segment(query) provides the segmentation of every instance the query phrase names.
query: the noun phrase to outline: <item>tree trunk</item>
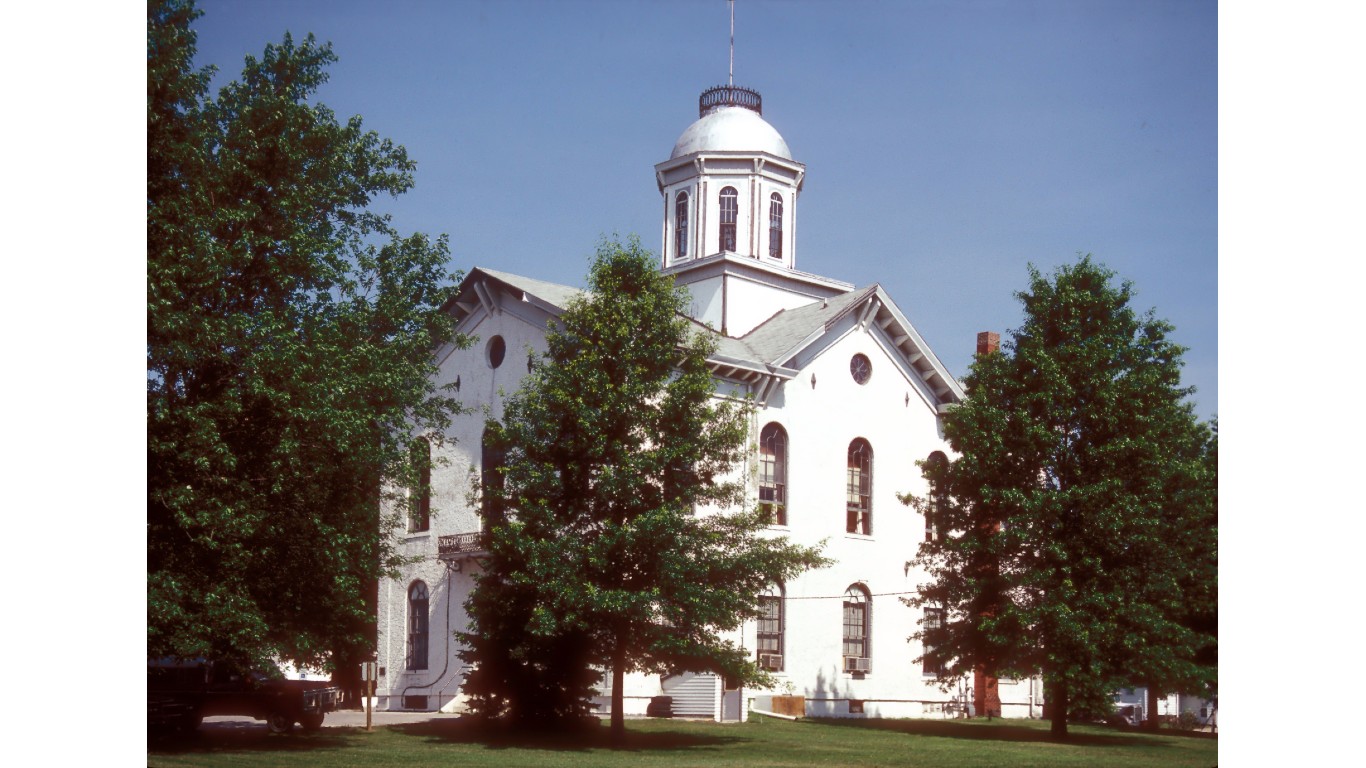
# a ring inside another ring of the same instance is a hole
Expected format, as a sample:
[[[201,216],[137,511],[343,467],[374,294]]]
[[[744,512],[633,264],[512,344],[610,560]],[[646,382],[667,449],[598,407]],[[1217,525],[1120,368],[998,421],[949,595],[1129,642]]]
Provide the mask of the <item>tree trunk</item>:
[[[1051,720],[1050,733],[1056,739],[1064,741],[1067,737],[1067,721],[1069,704],[1067,686],[1065,681],[1061,680],[1048,681],[1048,701],[1051,705]]]
[[[1159,729],[1158,713],[1159,691],[1152,681],[1149,681],[1147,688],[1147,717],[1143,725],[1147,730],[1158,731]]]
[[[618,641],[613,654],[610,732],[610,743],[613,748],[619,748],[624,745],[625,735],[623,703],[624,703],[624,687],[625,647],[623,642]]]

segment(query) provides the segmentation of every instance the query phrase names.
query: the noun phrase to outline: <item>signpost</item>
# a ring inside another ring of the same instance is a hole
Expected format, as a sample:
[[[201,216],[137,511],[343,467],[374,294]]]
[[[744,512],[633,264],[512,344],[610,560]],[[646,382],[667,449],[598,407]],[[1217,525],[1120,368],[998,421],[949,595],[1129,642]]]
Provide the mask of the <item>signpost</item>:
[[[377,662],[372,661],[360,663],[365,700],[366,718],[366,731],[372,731],[373,698],[375,690],[377,674]]]

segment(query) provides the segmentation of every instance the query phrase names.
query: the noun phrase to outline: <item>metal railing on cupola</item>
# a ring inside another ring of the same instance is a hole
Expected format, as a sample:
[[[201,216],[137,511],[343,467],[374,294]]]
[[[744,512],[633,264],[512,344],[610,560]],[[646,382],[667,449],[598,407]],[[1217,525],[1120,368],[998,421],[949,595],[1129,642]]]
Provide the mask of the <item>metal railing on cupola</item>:
[[[719,85],[706,90],[699,96],[699,118],[715,109],[726,106],[739,106],[753,111],[762,116],[762,98],[759,92],[752,89],[739,86],[727,85]]]

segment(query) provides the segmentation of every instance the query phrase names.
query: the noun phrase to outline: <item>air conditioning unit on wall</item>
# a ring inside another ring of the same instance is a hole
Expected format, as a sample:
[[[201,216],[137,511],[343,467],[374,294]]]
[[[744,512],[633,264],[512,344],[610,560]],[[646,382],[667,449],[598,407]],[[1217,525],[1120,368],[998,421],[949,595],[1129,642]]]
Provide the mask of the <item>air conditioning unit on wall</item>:
[[[864,657],[844,656],[844,672],[870,672],[870,660]]]
[[[779,654],[764,653],[759,655],[759,666],[765,670],[774,671],[781,671],[783,666],[783,656]]]

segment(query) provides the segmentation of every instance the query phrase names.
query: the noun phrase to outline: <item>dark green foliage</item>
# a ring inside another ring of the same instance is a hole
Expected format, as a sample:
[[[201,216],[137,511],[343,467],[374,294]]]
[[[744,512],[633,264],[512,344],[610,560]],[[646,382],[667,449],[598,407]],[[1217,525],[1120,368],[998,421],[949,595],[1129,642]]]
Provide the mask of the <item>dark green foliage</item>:
[[[1131,285],[1113,286],[1113,273],[1086,257],[1047,278],[1031,268],[1030,289],[1019,294],[1026,320],[1000,352],[977,357],[965,382],[969,398],[945,416],[945,435],[958,458],[923,468],[936,493],[914,503],[934,514],[944,536],[922,545],[915,561],[931,578],[913,606],[946,606],[949,619],[929,655],[950,677],[971,672],[980,663],[1000,674],[1044,674],[1057,732],[1066,733],[1066,711],[1090,706],[1121,684],[1136,685],[1151,677],[1174,689],[1210,683],[1215,671],[1209,660],[1216,610],[1217,475],[1208,428],[1196,422],[1179,381],[1181,348],[1169,341],[1170,325],[1130,309]]]
[[[412,163],[401,148],[310,100],[335,56],[310,36],[298,45],[289,36],[246,62],[240,79],[208,98],[208,70],[194,70],[195,36],[190,24],[199,14],[187,0],[150,0],[148,7],[148,376],[148,655],[207,656],[259,663],[276,656],[309,664],[369,651],[373,643],[373,588],[380,574],[398,561],[382,529],[378,501],[383,485],[410,475],[407,444],[411,430],[443,426],[457,406],[430,384],[432,348],[452,335],[449,317],[437,310],[452,285],[446,241],[399,235],[386,217],[366,209],[377,194],[400,194],[411,186]]]
[[[694,509],[738,505],[743,488],[730,475],[744,461],[750,409],[746,404],[714,398],[715,384],[705,362],[715,340],[681,314],[687,296],[656,269],[654,258],[634,241],[602,244],[589,275],[591,295],[568,306],[549,336],[547,358],[506,403],[504,424],[491,426],[507,449],[500,482],[485,486],[486,502],[509,513],[486,537],[492,559],[466,606],[473,620],[464,658],[479,665],[467,683],[483,713],[525,719],[535,707],[553,707],[556,717],[582,714],[594,675],[589,664],[614,672],[613,726],[620,731],[620,674],[632,671],[666,672],[715,670],[752,682],[766,679],[745,650],[721,636],[757,614],[757,597],[764,588],[822,562],[816,551],[759,535],[766,522],[760,513],[694,514]]]

